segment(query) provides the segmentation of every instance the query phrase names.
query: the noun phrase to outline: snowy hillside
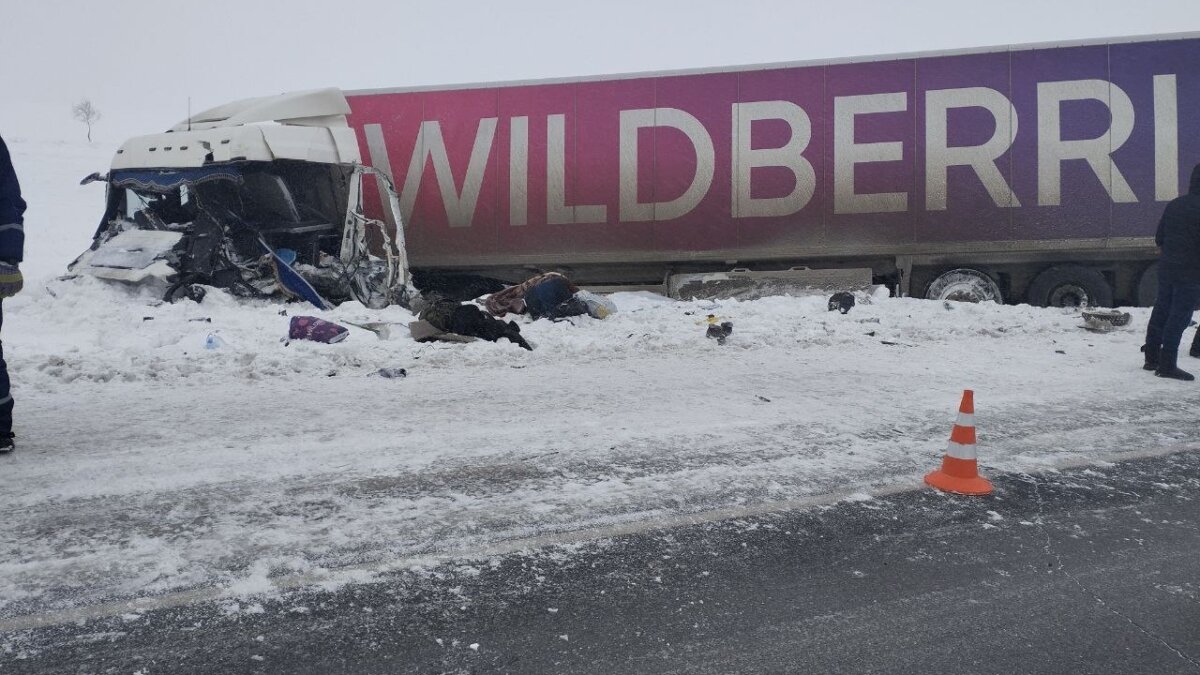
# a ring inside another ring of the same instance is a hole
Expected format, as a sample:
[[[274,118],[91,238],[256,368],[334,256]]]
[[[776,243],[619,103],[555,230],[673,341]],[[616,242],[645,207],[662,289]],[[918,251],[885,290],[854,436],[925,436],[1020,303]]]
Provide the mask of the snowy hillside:
[[[28,614],[187,591],[235,596],[269,590],[276,584],[363,580],[393,568],[553,541],[573,541],[695,517],[721,517],[917,484],[940,461],[963,388],[975,389],[984,472],[1042,470],[1057,463],[1109,460],[1122,454],[1163,452],[1200,443],[1200,387],[1153,377],[1141,370],[1138,350],[1148,311],[1135,309],[1132,326],[1102,335],[1084,331],[1077,312],[876,298],[844,315],[826,312],[824,297],[772,298],[750,302],[677,302],[648,294],[616,294],[619,312],[605,320],[525,321],[521,331],[538,347],[530,353],[503,342],[417,345],[403,328],[412,317],[400,308],[374,312],[352,303],[320,315],[333,320],[386,320],[400,324],[390,340],[356,328],[345,342],[333,345],[283,341],[290,315],[315,313],[307,306],[238,301],[214,291],[201,303],[160,304],[155,295],[89,280],[52,279],[89,241],[102,201],[100,186],[78,187],[78,178],[107,164],[109,148],[14,142],[12,149],[31,206],[26,270],[41,280],[4,306],[3,346],[15,385],[18,452],[0,459],[4,476],[0,530],[0,625],[13,628]],[[712,312],[735,325],[727,345],[705,339],[703,317]],[[393,365],[408,369],[407,379],[386,379],[372,374]],[[210,333],[225,343],[215,350],[204,347]]]

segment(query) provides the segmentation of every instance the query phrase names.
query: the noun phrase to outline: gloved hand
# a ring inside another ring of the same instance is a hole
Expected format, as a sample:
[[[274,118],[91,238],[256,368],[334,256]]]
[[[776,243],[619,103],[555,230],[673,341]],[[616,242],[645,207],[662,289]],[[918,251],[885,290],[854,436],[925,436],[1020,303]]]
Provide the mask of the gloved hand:
[[[13,296],[20,292],[23,288],[23,276],[18,267],[17,263],[5,261],[0,261],[0,298],[8,298]]]

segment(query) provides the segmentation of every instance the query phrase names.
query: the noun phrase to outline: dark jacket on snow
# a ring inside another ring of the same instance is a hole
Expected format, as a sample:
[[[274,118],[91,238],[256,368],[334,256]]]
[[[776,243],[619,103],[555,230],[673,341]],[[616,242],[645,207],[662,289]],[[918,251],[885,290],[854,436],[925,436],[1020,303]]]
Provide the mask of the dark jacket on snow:
[[[0,138],[0,260],[22,261],[24,237],[23,230],[23,215],[27,205],[22,199],[19,185],[8,150],[2,138]]]
[[[1200,164],[1192,171],[1189,193],[1173,200],[1166,206],[1157,230],[1156,243],[1162,250],[1160,261],[1162,279],[1176,283],[1200,283]]]

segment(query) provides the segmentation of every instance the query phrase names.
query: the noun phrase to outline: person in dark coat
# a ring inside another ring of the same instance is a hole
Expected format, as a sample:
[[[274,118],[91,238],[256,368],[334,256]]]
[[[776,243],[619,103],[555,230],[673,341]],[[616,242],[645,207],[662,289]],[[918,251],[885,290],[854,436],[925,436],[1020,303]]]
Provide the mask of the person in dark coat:
[[[1157,230],[1156,243],[1160,248],[1158,293],[1148,326],[1145,344],[1142,349],[1145,354],[1145,369],[1154,370],[1157,376],[1189,381],[1195,379],[1192,375],[1178,368],[1177,361],[1179,344],[1183,334],[1190,323],[1193,312],[1200,300],[1200,165],[1196,165],[1191,176],[1189,193],[1173,200],[1166,206]]]
[[[419,312],[419,319],[428,323],[438,330],[458,335],[481,338],[493,342],[505,338],[523,348],[532,351],[533,347],[521,336],[519,325],[512,321],[507,322],[494,318],[474,305],[448,300],[432,293],[427,299],[428,304]]]
[[[12,297],[23,288],[23,278],[18,266],[23,258],[24,237],[23,228],[23,217],[26,207],[5,141],[0,137],[0,326],[3,320],[2,303],[4,298]],[[3,349],[0,343],[0,453],[11,452],[14,448],[12,429],[13,400],[10,391],[10,383],[6,364],[3,358]]]

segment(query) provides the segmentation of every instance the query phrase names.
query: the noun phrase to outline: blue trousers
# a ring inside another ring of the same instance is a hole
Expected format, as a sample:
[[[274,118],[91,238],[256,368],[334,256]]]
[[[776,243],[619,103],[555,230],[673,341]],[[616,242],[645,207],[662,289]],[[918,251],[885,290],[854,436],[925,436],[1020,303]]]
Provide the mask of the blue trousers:
[[[1177,352],[1182,335],[1190,323],[1195,308],[1200,300],[1200,283],[1180,283],[1168,281],[1160,275],[1157,297],[1152,312],[1146,334],[1146,345],[1151,348],[1157,347],[1166,352]]]
[[[0,436],[6,437],[11,436],[13,423],[12,414],[14,405],[10,390],[10,381],[7,369],[7,365],[4,360],[2,343],[0,343]],[[0,301],[0,327],[3,321],[2,301]]]

